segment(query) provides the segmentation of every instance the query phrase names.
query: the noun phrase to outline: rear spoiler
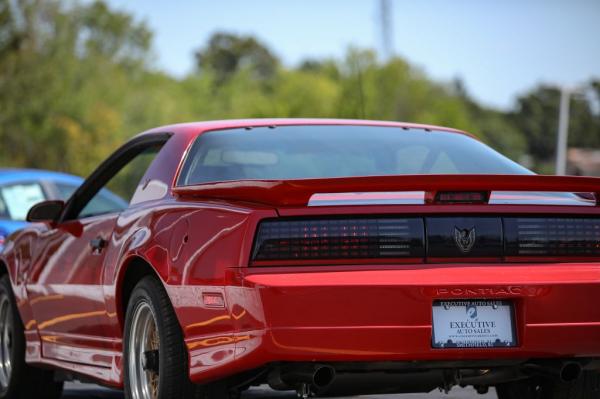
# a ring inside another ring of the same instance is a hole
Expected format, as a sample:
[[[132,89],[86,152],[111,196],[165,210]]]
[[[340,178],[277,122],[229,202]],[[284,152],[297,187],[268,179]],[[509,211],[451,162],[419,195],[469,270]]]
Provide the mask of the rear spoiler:
[[[593,193],[596,200],[596,206],[600,205],[600,178],[587,177],[538,175],[472,175],[404,175],[324,178],[320,179],[264,180],[241,180],[200,184],[173,188],[174,195],[185,197],[251,202],[275,206],[306,206],[314,194],[335,193],[424,191],[426,202],[431,202],[439,192],[486,192],[488,200],[492,191],[549,192]]]

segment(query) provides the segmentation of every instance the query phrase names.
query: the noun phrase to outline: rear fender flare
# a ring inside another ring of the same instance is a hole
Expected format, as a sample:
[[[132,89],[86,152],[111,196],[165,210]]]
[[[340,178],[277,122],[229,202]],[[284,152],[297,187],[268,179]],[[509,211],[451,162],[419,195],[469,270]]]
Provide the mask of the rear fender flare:
[[[143,254],[137,253],[132,253],[123,257],[116,271],[116,278],[114,286],[114,301],[108,302],[107,306],[114,306],[114,309],[107,309],[109,313],[116,313],[118,317],[119,323],[122,331],[124,324],[126,304],[124,304],[124,289],[126,281],[127,272],[130,268],[140,264],[144,265],[144,271],[140,273],[143,275],[153,275],[165,286],[168,275],[168,266],[162,262],[155,263]]]

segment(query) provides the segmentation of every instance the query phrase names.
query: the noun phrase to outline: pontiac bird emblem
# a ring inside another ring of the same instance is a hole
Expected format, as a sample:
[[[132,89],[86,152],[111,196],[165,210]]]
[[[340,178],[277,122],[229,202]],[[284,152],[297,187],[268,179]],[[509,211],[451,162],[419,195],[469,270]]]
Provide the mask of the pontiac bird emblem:
[[[468,253],[472,248],[475,242],[476,238],[475,227],[468,229],[460,229],[455,226],[454,231],[454,236],[457,247],[464,253]]]

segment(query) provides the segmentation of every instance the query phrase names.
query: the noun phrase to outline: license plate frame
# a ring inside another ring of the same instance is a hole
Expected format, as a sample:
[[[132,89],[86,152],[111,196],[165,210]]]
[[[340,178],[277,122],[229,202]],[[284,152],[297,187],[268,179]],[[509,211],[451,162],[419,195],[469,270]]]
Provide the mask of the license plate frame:
[[[518,346],[515,321],[514,303],[510,300],[484,299],[459,299],[455,300],[435,300],[432,305],[432,331],[431,346],[435,349],[447,349],[451,348],[464,349],[484,349],[507,348]],[[448,338],[453,337],[454,341]]]

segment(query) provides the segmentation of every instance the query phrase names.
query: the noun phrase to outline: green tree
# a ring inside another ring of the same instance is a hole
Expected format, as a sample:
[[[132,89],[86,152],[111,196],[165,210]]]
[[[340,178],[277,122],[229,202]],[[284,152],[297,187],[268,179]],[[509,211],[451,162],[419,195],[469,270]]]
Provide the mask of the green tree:
[[[452,91],[457,98],[466,106],[469,121],[475,126],[474,130],[479,138],[504,154],[518,161],[524,158],[524,155],[528,154],[528,148],[525,138],[506,114],[507,113],[484,107],[477,103],[468,93],[463,83],[460,79],[455,79],[452,85]]]
[[[102,0],[86,5],[75,3],[69,7],[56,0],[0,0],[0,17],[3,21],[0,38],[0,139],[3,144],[0,148],[1,163],[66,170],[85,174],[123,139],[125,118],[129,115],[123,107],[128,88],[139,79],[140,72],[145,73],[147,55],[150,47],[150,31],[142,24],[134,23],[128,14],[111,11]]]
[[[518,105],[509,115],[511,120],[523,135],[527,143],[528,152],[534,156],[537,165],[543,168],[545,163],[551,163],[555,154],[556,147],[560,98],[560,89],[555,86],[540,86],[518,98]],[[600,148],[600,125],[598,115],[594,115],[589,99],[585,96],[577,95],[571,97],[570,104],[569,133],[569,145],[587,148]]]
[[[195,54],[198,69],[201,71],[209,71],[215,74],[219,83],[222,83],[237,72],[243,69],[248,69],[259,79],[268,79],[273,77],[277,70],[279,62],[275,55],[263,44],[259,42],[256,38],[249,36],[239,36],[234,34],[222,32],[217,32],[211,36],[206,47],[198,50]]]

